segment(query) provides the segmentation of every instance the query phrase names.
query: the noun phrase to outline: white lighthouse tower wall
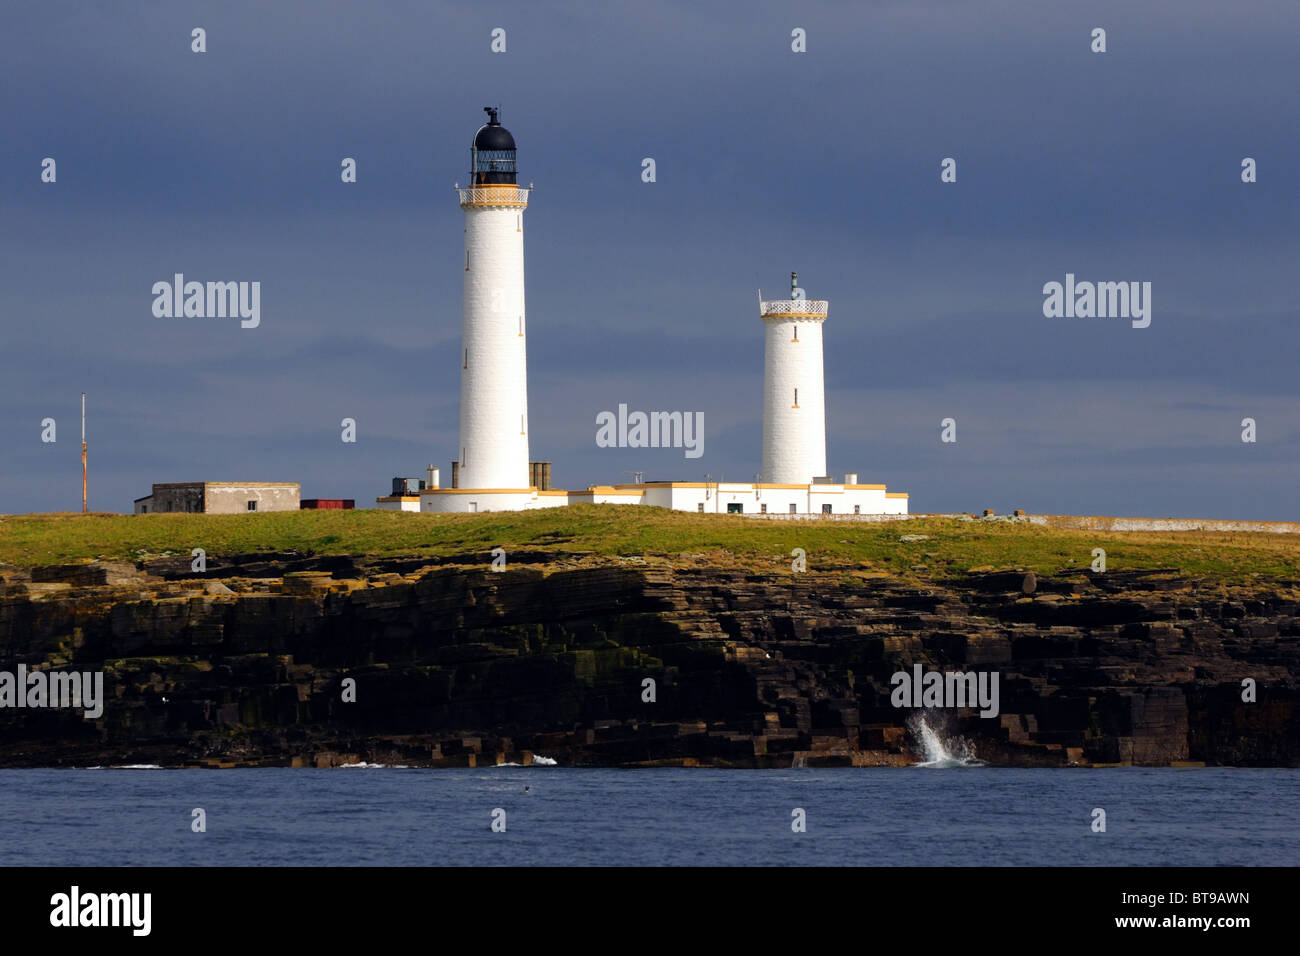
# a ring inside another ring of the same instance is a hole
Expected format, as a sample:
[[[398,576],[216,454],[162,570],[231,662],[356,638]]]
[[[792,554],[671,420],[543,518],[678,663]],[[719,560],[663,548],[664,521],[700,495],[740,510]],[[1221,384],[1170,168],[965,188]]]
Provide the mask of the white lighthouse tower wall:
[[[465,256],[461,366],[460,438],[458,484],[460,488],[521,490],[529,488],[529,463],[527,413],[526,356],[522,205],[489,205],[487,201],[465,205]],[[485,188],[470,190],[477,197],[498,191],[512,201],[527,192],[511,186],[493,190]]]
[[[826,475],[826,459],[822,327],[824,316],[815,318],[765,314],[763,318],[766,328],[765,357],[762,481],[767,483],[808,485],[816,477]],[[791,303],[764,303],[764,307],[784,305],[797,306]],[[814,307],[820,303],[807,302]]]

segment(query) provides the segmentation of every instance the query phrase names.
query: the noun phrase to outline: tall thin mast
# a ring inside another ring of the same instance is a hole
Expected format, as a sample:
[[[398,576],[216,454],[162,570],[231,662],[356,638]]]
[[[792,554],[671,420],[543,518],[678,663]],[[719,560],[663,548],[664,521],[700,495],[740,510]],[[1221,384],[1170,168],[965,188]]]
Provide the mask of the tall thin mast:
[[[85,431],[85,393],[82,393],[81,400],[81,457],[83,472],[83,487],[82,502],[83,506],[82,510],[83,514],[87,513],[87,449]]]

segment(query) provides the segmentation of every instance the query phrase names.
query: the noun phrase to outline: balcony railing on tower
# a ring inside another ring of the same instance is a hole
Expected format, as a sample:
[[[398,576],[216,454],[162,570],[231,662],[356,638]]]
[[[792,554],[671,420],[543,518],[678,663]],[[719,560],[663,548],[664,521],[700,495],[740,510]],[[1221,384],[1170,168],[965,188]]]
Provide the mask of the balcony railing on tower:
[[[781,300],[760,301],[760,314],[762,318],[826,318],[828,309],[828,300],[787,299]]]
[[[530,189],[511,185],[500,184],[479,186],[458,189],[460,204],[462,208],[473,206],[492,206],[523,207],[527,206]]]

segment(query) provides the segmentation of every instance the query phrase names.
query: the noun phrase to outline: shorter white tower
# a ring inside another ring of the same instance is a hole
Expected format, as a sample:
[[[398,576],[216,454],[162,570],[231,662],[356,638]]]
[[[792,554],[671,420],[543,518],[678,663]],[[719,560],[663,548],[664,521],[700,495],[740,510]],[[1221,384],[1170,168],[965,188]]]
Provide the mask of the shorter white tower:
[[[791,273],[791,296],[788,300],[760,301],[760,314],[765,326],[765,360],[762,483],[808,485],[817,477],[826,475],[825,424],[822,325],[827,316],[828,302],[824,300],[807,300],[797,285],[797,273]]]

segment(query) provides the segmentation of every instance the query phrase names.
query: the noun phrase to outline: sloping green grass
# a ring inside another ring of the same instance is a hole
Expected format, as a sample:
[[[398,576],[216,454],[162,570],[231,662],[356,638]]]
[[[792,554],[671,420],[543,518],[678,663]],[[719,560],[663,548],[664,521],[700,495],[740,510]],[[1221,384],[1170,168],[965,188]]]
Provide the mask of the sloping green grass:
[[[739,516],[691,514],[641,506],[579,505],[566,508],[470,515],[430,515],[373,510],[273,512],[249,515],[162,514],[145,516],[60,514],[0,516],[0,562],[25,567],[92,558],[133,560],[169,552],[183,555],[200,546],[210,555],[293,550],[303,554],[350,554],[446,556],[492,549],[594,553],[603,556],[693,554],[718,563],[737,563],[765,570],[789,566],[791,549],[806,550],[810,568],[853,567],[898,573],[923,563],[922,576],[942,577],[976,567],[1021,568],[1047,574],[1089,565],[1093,548],[1106,549],[1108,569],[1173,567],[1187,574],[1240,583],[1257,577],[1300,580],[1300,540],[1285,534],[1202,532],[1100,532],[1050,529],[1022,524],[934,518],[879,523],[760,520]],[[929,540],[900,543],[900,536],[925,535]]]

